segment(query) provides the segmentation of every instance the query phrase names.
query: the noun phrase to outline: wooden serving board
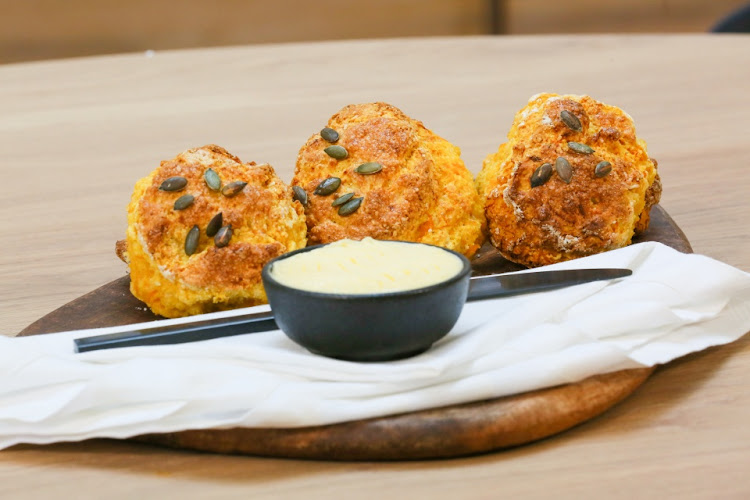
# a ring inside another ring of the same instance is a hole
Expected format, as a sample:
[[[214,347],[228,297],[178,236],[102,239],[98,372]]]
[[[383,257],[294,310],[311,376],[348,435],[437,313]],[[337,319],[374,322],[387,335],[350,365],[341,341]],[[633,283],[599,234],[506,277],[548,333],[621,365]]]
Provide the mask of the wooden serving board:
[[[649,377],[654,369],[644,368],[593,376],[580,382],[501,398],[383,417],[330,425],[299,428],[247,428],[196,430],[138,436],[134,440],[173,447],[213,452],[278,457],[335,460],[401,460],[454,457],[475,454],[523,444],[553,435],[597,416],[630,394]],[[61,307],[27,327],[19,335],[32,335],[78,329],[129,324],[160,319],[129,293],[129,278],[125,276],[109,283]],[[687,238],[665,211],[659,205],[652,207],[650,229],[633,241],[659,241],[683,252],[693,252]],[[484,274],[513,271],[523,268],[504,259],[487,244],[473,263],[475,274]]]

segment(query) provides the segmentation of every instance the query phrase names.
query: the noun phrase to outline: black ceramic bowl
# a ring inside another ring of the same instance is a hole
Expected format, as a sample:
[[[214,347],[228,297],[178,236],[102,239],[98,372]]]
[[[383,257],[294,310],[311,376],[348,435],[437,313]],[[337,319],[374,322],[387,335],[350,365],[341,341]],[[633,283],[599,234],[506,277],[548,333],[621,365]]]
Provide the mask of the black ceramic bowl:
[[[459,253],[442,249],[459,257],[463,264],[461,271],[447,280],[427,287],[399,292],[359,295],[320,293],[297,289],[280,283],[272,275],[273,263],[322,246],[318,245],[287,253],[269,262],[262,270],[263,285],[278,325],[290,339],[314,353],[340,359],[356,361],[382,361],[406,358],[427,350],[435,342],[447,334],[456,323],[467,297],[471,268],[468,259]]]

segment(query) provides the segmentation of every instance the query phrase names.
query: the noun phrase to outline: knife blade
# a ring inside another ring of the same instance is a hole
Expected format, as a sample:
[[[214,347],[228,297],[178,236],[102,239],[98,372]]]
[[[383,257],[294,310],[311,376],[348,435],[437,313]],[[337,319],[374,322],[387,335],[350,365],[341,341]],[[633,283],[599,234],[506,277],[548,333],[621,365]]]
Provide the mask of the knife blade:
[[[530,272],[514,274],[502,274],[471,277],[467,301],[482,300],[551,290],[595,281],[609,280],[627,277],[633,273],[630,269],[609,268],[605,269],[584,269]]]
[[[278,329],[272,311],[217,319],[200,320],[183,324],[126,331],[117,333],[78,338],[74,340],[76,353],[112,348],[186,343],[244,334],[256,333]],[[628,269],[576,269],[578,270],[540,271],[513,274],[502,274],[471,277],[467,301],[483,300],[544,291],[596,281],[617,279],[631,275],[632,271]]]

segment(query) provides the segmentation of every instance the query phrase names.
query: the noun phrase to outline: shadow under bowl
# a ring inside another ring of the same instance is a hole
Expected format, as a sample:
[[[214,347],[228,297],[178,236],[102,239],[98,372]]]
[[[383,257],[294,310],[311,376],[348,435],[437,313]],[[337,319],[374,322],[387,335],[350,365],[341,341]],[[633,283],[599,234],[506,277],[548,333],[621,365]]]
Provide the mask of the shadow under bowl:
[[[441,282],[426,287],[404,291],[361,295],[321,293],[298,289],[278,282],[272,275],[274,263],[323,246],[318,245],[293,251],[270,261],[262,270],[263,284],[278,326],[290,339],[314,353],[333,358],[354,361],[387,361],[410,357],[426,351],[432,344],[446,335],[455,324],[463,308],[468,292],[471,269],[468,259],[459,253],[440,248],[459,257],[463,263],[459,273]]]

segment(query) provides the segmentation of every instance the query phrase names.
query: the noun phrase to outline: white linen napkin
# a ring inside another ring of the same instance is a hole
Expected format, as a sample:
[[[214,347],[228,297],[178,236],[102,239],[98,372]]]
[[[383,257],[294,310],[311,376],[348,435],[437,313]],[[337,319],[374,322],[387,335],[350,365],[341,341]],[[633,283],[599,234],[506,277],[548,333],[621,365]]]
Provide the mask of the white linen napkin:
[[[596,282],[554,291],[467,304],[453,331],[424,354],[406,360],[378,363],[345,362],[310,354],[277,331],[179,345],[125,348],[74,354],[72,338],[132,329],[135,325],[21,338],[0,337],[0,449],[19,443],[44,443],[102,437],[125,438],[140,434],[202,428],[253,427],[289,427],[327,424],[492,398],[581,380],[595,374],[664,363],[691,352],[734,341],[750,330],[750,274],[704,256],[684,254],[658,243],[645,243],[548,267],[552,269],[608,267],[631,267],[633,276],[610,282]],[[204,315],[203,318],[231,316],[268,308],[262,307]],[[158,322],[158,326],[195,320],[194,318]]]

